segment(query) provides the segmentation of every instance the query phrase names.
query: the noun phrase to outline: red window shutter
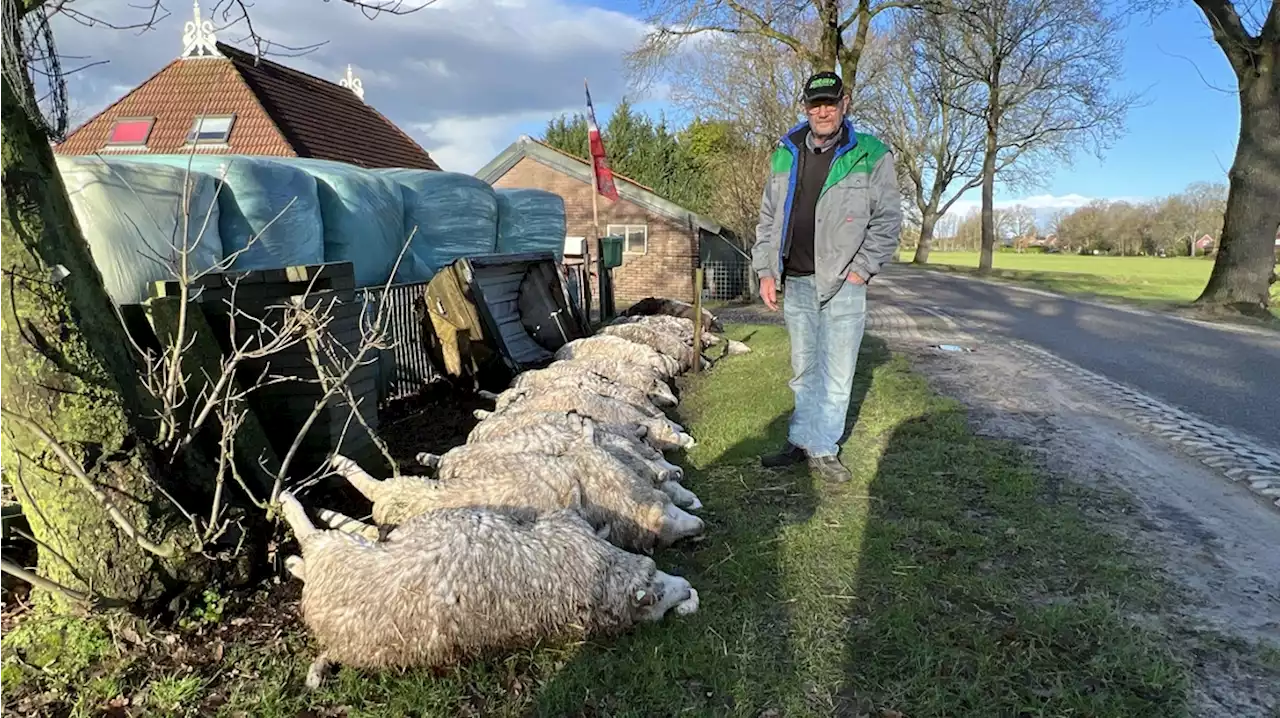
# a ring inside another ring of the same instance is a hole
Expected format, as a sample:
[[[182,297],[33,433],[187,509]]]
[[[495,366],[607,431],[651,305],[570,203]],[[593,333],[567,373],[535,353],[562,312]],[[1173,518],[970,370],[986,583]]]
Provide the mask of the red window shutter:
[[[153,122],[151,119],[142,119],[138,120],[118,120],[113,127],[108,140],[108,144],[145,144]]]

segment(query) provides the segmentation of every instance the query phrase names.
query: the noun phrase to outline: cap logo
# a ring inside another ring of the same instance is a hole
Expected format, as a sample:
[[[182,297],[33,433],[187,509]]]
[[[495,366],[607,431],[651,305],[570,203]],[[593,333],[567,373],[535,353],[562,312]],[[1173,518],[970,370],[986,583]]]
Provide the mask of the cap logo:
[[[819,78],[815,78],[810,84],[810,88],[828,87],[833,86],[836,82],[836,78],[826,77],[821,77]]]

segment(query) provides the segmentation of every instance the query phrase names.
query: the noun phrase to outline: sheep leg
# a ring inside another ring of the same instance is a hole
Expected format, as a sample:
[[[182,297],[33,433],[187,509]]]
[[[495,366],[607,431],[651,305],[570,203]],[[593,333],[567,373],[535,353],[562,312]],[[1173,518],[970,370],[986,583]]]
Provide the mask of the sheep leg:
[[[702,507],[702,504],[696,495],[674,480],[668,480],[661,484],[660,489],[669,496],[675,506],[686,509],[696,510]]]
[[[335,471],[346,480],[364,496],[371,501],[377,503],[377,496],[380,492],[381,482],[364,471],[353,461],[339,454],[335,454],[331,460],[331,464]]]
[[[305,582],[305,561],[299,556],[291,555],[285,558],[284,564],[289,573],[299,580]]]
[[[416,455],[416,459],[420,465],[432,469],[437,469],[440,465],[442,456],[426,452],[421,452]]]
[[[494,412],[480,409],[475,409],[472,413],[475,418],[482,421],[486,419],[494,413]]]
[[[279,496],[281,514],[300,544],[306,539],[320,532],[311,522],[302,506],[294,496],[289,491],[283,491]]]
[[[360,536],[375,542],[379,540],[379,529],[375,527],[335,511],[325,509],[318,511],[318,519],[331,528],[346,533]]]
[[[660,473],[660,479],[679,481],[684,478],[684,473],[682,468],[668,461],[664,458],[658,458],[653,461],[658,466]]]
[[[490,391],[484,390],[479,390],[475,393],[480,397],[490,401],[495,401],[499,398],[499,394]]]
[[[307,688],[314,690],[319,688],[323,681],[332,664],[326,652],[322,652],[309,666],[305,682]]]

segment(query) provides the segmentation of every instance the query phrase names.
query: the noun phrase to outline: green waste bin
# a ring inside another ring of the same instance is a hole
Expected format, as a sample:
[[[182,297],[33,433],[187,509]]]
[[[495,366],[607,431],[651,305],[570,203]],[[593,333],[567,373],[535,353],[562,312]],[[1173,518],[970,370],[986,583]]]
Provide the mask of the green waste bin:
[[[601,238],[603,266],[607,269],[615,268],[621,266],[622,262],[622,258],[623,238],[619,236],[606,236]]]

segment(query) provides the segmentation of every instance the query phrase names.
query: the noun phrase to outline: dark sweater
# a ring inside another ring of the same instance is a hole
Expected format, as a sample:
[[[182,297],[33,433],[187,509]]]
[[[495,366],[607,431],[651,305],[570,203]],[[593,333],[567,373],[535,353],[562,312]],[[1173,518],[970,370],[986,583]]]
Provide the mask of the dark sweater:
[[[807,131],[800,142],[799,163],[796,186],[792,203],[784,265],[784,276],[808,276],[814,273],[814,244],[816,205],[827,176],[838,140],[822,151],[809,149]]]

